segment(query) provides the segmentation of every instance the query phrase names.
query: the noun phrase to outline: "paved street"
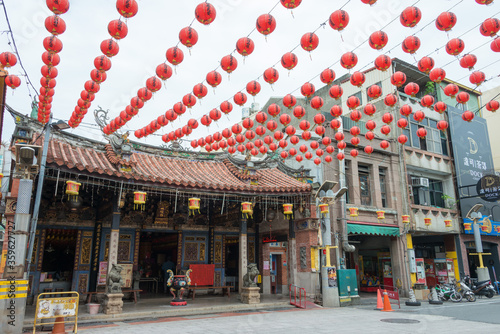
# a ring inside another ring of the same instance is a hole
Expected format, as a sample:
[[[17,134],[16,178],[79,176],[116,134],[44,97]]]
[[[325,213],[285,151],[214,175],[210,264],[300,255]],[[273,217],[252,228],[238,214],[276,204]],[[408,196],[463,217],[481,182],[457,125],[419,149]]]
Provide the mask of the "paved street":
[[[500,331],[500,320],[497,315],[500,310],[500,297],[492,300],[481,300],[476,303],[462,303],[456,304],[446,303],[441,306],[436,306],[425,303],[419,308],[410,308],[403,306],[401,310],[393,312],[384,312],[378,311],[367,305],[356,307],[325,309],[320,308],[308,310],[295,309],[276,311],[244,313],[230,313],[196,316],[188,316],[172,318],[163,318],[147,321],[135,322],[131,321],[87,327],[80,327],[79,331],[86,334],[99,333],[131,333],[146,332],[150,334],[170,332],[197,333],[328,333],[336,332],[365,333],[424,333],[428,332],[437,333],[496,333]],[[479,320],[474,322],[475,316]]]

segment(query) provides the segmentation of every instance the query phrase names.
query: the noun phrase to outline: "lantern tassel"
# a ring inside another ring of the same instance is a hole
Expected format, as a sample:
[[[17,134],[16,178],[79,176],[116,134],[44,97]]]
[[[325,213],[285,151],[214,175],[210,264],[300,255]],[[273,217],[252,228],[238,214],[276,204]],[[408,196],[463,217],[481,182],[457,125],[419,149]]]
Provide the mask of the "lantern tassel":
[[[312,57],[311,52],[309,52],[309,56],[311,61],[312,61]]]
[[[294,18],[293,10],[290,11],[293,18]]]

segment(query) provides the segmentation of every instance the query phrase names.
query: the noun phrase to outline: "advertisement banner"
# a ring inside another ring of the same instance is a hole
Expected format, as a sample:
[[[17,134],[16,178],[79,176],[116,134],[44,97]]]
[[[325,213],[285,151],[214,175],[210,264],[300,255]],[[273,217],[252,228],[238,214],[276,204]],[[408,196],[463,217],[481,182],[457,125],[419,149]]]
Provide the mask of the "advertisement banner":
[[[49,318],[53,318],[61,316],[65,317],[77,315],[77,309],[78,305],[77,302],[78,298],[72,297],[63,297],[59,298],[55,298],[39,299],[37,307],[37,319]]]

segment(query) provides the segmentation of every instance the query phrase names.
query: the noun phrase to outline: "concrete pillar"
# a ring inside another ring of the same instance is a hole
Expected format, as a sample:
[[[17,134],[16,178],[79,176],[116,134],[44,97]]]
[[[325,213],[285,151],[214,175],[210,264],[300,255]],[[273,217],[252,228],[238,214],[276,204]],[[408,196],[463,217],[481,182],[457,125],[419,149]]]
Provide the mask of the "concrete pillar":
[[[382,200],[380,184],[379,171],[379,165],[375,164],[371,166],[371,171],[373,182],[371,186],[372,192],[371,190],[372,197],[373,195],[374,200],[372,204],[378,208],[383,208],[382,204]],[[388,194],[386,192],[386,198]]]
[[[288,284],[297,284],[297,251],[296,246],[295,225],[294,220],[290,218],[289,223],[289,231],[287,255],[288,255],[287,261],[288,279]],[[288,292],[283,291],[284,294]]]
[[[238,290],[241,293],[243,285],[243,277],[247,272],[248,259],[247,248],[247,218],[242,218],[240,224],[239,247],[239,267],[238,271],[239,275]]]
[[[120,211],[116,199],[113,204],[113,209],[112,222],[110,238],[109,246],[108,267],[108,274],[111,269],[113,264],[117,264],[118,247],[119,239],[120,215]]]
[[[262,263],[262,268],[261,272],[262,278],[262,290],[263,294],[270,294],[271,292],[270,266],[270,248],[269,243],[262,243],[262,251],[260,254],[261,259]],[[265,264],[264,266],[265,261],[267,264],[267,270]]]
[[[356,159],[352,159],[354,160],[351,160],[351,171],[350,175],[352,183],[352,187],[349,192],[350,192],[349,197],[350,195],[351,204],[352,202],[357,206],[361,205],[361,200],[359,194],[360,191],[359,182],[358,167]]]

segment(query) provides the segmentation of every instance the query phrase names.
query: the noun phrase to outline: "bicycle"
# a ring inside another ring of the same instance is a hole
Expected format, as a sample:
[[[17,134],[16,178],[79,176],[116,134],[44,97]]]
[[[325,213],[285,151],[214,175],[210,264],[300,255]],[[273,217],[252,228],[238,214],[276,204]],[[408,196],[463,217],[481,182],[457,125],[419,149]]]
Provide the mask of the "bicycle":
[[[454,302],[459,302],[462,300],[463,296],[455,290],[455,285],[443,284],[442,285],[438,284],[434,288],[436,291],[439,300],[443,301],[450,300]],[[432,300],[432,295],[433,294],[429,293],[428,298],[429,301]]]

